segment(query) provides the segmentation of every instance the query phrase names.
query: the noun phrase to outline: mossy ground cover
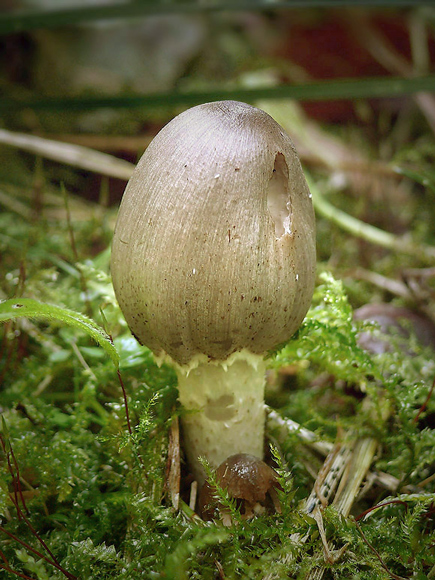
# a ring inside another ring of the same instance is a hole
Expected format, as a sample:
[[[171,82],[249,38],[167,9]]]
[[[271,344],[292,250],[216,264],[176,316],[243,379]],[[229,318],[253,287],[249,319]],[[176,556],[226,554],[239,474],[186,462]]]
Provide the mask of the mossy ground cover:
[[[234,512],[234,526],[226,529],[220,522],[200,522],[183,504],[177,513],[171,505],[166,483],[169,431],[178,414],[176,380],[170,368],[156,366],[149,351],[132,339],[114,299],[108,271],[108,253],[85,257],[78,263],[68,259],[71,249],[64,223],[26,223],[18,215],[3,213],[3,245],[9,249],[4,267],[13,305],[21,304],[18,293],[56,307],[36,307],[30,318],[6,320],[2,328],[1,526],[3,567],[29,578],[215,578],[218,573],[226,578],[305,577],[314,566],[327,566],[326,577],[353,578],[426,577],[435,564],[433,540],[433,468],[435,461],[435,436],[432,428],[433,400],[427,401],[435,372],[433,353],[414,342],[412,353],[397,349],[374,358],[358,346],[359,325],[354,322],[345,286],[322,266],[312,308],[296,337],[270,358],[270,367],[278,373],[292,365],[291,381],[270,389],[269,403],[316,434],[319,440],[374,438],[378,448],[369,473],[385,472],[398,483],[394,491],[375,482],[353,508],[351,517],[343,517],[332,505],[321,512],[327,541],[342,551],[336,561],[326,561],[317,522],[302,509],[313,484],[313,470],[321,468],[322,458],[310,455],[295,433],[277,443],[273,431],[269,433],[282,479],[282,512],[243,522]],[[67,309],[86,313],[114,339],[101,335],[116,351],[128,405],[131,435],[128,430],[125,405],[115,360],[79,324],[69,325],[62,318]],[[9,248],[22,245],[17,231],[44,241],[32,245],[32,258],[14,256]],[[79,247],[85,247],[82,237],[90,234],[87,226],[74,231]],[[65,260],[69,268],[52,267],[57,260]],[[54,319],[47,316],[46,308],[51,308]]]

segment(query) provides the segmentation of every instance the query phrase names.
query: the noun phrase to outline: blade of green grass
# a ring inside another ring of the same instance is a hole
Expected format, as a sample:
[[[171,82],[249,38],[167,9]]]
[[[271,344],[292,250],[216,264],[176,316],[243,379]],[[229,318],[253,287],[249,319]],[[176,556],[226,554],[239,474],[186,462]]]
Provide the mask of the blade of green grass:
[[[390,250],[403,253],[431,262],[435,259],[435,247],[424,244],[418,244],[411,241],[405,237],[401,237],[364,222],[348,214],[330,203],[321,192],[319,187],[307,176],[309,187],[312,194],[314,207],[317,214],[320,215],[352,235]]]
[[[106,352],[114,364],[118,369],[119,361],[119,356],[110,336],[98,325],[91,319],[81,314],[71,310],[48,304],[42,303],[33,299],[21,298],[19,299],[10,299],[0,303],[0,323],[24,317],[35,319],[55,320],[67,325],[81,330],[85,332],[99,344]]]
[[[108,108],[160,107],[165,106],[190,105],[219,100],[239,100],[247,102],[254,102],[259,99],[293,99],[303,101],[318,101],[323,100],[395,97],[422,92],[435,92],[435,74],[416,78],[386,77],[355,79],[343,79],[294,85],[282,85],[277,87],[226,89],[184,93],[170,92],[157,94],[108,97],[48,98],[36,98],[28,100],[0,99],[0,112],[6,113],[25,109],[59,111],[72,111]]]
[[[158,2],[154,0],[127,3],[119,2],[96,6],[81,6],[70,8],[38,9],[22,11],[14,11],[0,15],[0,35],[15,33],[41,28],[51,28],[76,25],[102,19],[121,19],[150,16],[161,14],[183,14],[222,11],[239,11],[278,10],[296,8],[349,6],[349,0],[245,0],[205,2],[188,1],[182,2]],[[415,0],[352,0],[352,6],[359,6],[394,7],[415,6]]]
[[[411,179],[425,187],[429,189],[433,193],[435,193],[435,172],[427,172],[417,171],[404,167],[398,166],[394,166],[393,171],[399,175],[403,175]]]

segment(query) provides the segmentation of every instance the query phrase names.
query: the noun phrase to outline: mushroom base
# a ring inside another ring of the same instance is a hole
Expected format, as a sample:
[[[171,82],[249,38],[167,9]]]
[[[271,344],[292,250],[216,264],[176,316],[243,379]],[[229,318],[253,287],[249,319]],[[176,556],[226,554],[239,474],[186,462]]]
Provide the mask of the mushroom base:
[[[205,458],[212,468],[216,468],[229,456],[240,453],[251,454],[261,459],[263,457],[265,413],[264,399],[265,379],[265,363],[261,356],[248,353],[249,356],[219,363],[213,362],[200,363],[197,367],[187,373],[178,368],[178,385],[180,402],[187,412],[182,419],[184,446],[192,472],[200,485],[205,481],[205,472],[199,458]]]

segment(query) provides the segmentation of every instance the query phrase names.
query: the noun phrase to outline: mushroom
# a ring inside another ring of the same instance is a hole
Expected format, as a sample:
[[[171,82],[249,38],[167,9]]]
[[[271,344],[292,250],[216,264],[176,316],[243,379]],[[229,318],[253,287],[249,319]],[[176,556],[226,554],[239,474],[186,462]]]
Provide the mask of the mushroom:
[[[264,111],[241,102],[223,101],[198,105],[178,115],[161,130],[145,151],[128,184],[121,203],[113,240],[111,266],[115,293],[130,329],[139,342],[152,350],[158,362],[169,362],[174,365],[178,378],[179,399],[186,411],[182,418],[184,447],[193,473],[201,485],[204,480],[204,471],[199,458],[204,457],[214,469],[228,456],[242,452],[263,458],[265,411],[264,405],[265,357],[271,349],[290,339],[301,323],[311,303],[315,274],[315,220],[311,197],[295,148],[285,131]]]
[[[237,500],[240,513],[242,519],[250,519],[265,512],[269,504],[273,504],[276,511],[281,512],[281,508],[276,490],[282,489],[279,483],[277,473],[263,461],[251,455],[242,453],[234,455],[228,458],[217,468],[215,476],[217,484],[227,491],[229,497]],[[216,497],[216,489],[207,480],[202,487],[199,499],[199,509],[203,519],[210,520],[220,516],[225,525],[232,525],[231,515],[220,504]]]

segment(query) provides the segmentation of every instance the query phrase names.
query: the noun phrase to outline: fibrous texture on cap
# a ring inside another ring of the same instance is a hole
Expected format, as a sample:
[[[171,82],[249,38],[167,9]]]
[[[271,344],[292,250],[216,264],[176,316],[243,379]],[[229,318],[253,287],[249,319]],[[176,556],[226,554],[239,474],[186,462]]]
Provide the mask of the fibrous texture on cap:
[[[223,101],[193,107],[172,120],[154,139],[142,157],[127,187],[120,209],[112,250],[112,275],[117,298],[133,334],[159,357],[168,355],[181,366],[192,366],[192,361],[224,361],[239,350],[260,354],[289,339],[301,323],[311,302],[315,267],[315,226],[311,197],[296,153],[289,137],[271,117],[255,107],[232,101]]]

